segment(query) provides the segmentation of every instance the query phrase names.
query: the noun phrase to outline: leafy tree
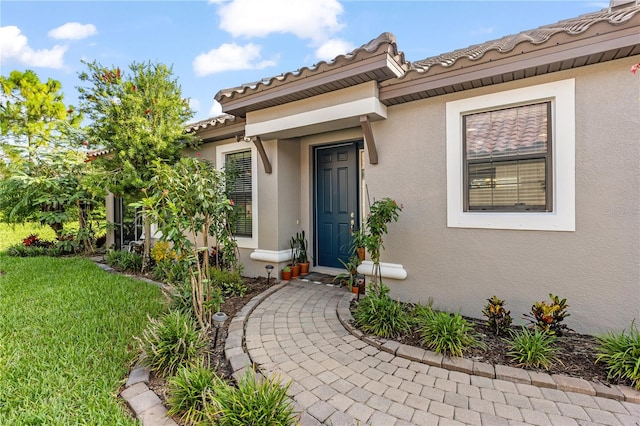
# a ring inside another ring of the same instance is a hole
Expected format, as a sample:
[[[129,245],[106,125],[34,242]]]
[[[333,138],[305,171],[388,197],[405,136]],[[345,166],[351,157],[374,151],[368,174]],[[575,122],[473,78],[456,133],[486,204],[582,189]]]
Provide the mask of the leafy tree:
[[[192,293],[193,310],[202,328],[207,328],[211,323],[212,305],[215,300],[215,294],[211,277],[209,251],[211,240],[215,243],[216,266],[224,265],[237,271],[237,245],[232,233],[229,217],[233,212],[233,204],[225,193],[225,173],[216,169],[209,162],[195,158],[183,158],[173,166],[157,163],[156,176],[152,178],[148,189],[143,190],[148,195],[137,204],[144,207],[148,214],[158,225],[164,239],[172,242],[179,258],[189,259]],[[222,254],[218,260],[218,253]]]
[[[86,206],[91,204],[94,195],[82,184],[83,177],[88,173],[82,141],[81,123],[82,115],[74,111],[73,107],[64,105],[60,82],[50,79],[43,83],[34,72],[29,70],[23,72],[15,70],[7,77],[0,77],[0,209],[4,222],[19,222],[27,220],[38,220],[51,226],[60,240],[63,235],[64,224],[71,219],[70,211],[78,211],[81,232],[85,231],[84,211]]]
[[[95,62],[87,63],[88,71],[80,73],[80,80],[88,85],[79,89],[82,109],[92,123],[88,127],[88,137],[91,146],[106,149],[109,154],[98,157],[95,163],[103,172],[102,177],[107,189],[113,193],[124,195],[130,202],[142,198],[142,189],[147,187],[154,174],[153,164],[158,161],[170,165],[178,161],[182,148],[195,142],[194,136],[184,132],[184,125],[193,115],[187,99],[182,98],[181,89],[170,67],[157,63],[134,63],[129,66],[130,74],[125,74],[119,67],[108,68]],[[145,233],[143,270],[148,263],[150,250],[149,239],[151,232],[149,217],[145,214],[144,225]]]

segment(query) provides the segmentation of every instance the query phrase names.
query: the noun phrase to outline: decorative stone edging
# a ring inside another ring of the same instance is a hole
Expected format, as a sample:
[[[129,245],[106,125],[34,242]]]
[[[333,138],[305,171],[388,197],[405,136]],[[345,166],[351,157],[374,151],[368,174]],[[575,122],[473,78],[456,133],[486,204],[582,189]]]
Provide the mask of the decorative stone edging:
[[[615,385],[609,386],[579,378],[556,374],[541,373],[503,365],[495,365],[463,358],[447,357],[425,349],[400,343],[396,341],[367,335],[352,326],[353,317],[350,310],[350,305],[355,295],[348,292],[338,303],[337,314],[340,321],[347,331],[364,342],[375,347],[399,357],[433,366],[474,375],[549,388],[629,402],[640,403],[640,391],[627,386]]]

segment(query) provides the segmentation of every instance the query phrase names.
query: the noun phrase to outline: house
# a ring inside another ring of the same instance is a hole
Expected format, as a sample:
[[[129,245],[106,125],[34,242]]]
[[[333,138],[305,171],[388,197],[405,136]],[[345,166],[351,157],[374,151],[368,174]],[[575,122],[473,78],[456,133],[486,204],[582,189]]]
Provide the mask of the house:
[[[535,301],[548,300],[549,292],[567,299],[571,315],[566,323],[577,331],[594,333],[627,328],[640,314],[640,79],[628,71],[640,60],[640,4],[620,0],[600,11],[411,63],[399,49],[392,34],[385,33],[352,52],[313,66],[218,92],[215,97],[223,107],[224,115],[187,126],[205,142],[198,152],[221,168],[230,159],[237,159],[246,178],[237,195],[246,208],[244,225],[237,236],[246,275],[264,275],[267,263],[281,270],[290,258],[289,238],[302,228],[308,234],[314,271],[335,273],[350,241],[350,230],[359,226],[371,201],[389,196],[405,206],[397,223],[391,223],[382,258],[382,276],[393,297],[412,302],[434,300],[434,306],[479,318],[486,299],[495,294],[505,300],[517,324]],[[358,271],[370,274],[371,262],[365,262]]]

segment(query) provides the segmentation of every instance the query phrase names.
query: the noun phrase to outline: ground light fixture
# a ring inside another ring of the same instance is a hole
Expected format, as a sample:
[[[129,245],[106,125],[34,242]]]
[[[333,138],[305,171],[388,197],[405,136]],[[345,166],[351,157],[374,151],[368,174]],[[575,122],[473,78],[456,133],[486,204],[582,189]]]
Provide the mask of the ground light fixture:
[[[273,265],[269,264],[265,266],[265,267],[267,274],[267,284],[269,287],[270,283],[270,276],[274,267]]]
[[[359,302],[360,294],[364,294],[365,290],[365,276],[362,274],[358,274],[356,277],[356,285],[358,288],[357,299]]]
[[[218,312],[214,314],[213,319],[215,329],[216,329],[214,341],[214,349],[217,345],[218,335],[220,329],[228,318],[228,317],[225,313],[221,312]]]

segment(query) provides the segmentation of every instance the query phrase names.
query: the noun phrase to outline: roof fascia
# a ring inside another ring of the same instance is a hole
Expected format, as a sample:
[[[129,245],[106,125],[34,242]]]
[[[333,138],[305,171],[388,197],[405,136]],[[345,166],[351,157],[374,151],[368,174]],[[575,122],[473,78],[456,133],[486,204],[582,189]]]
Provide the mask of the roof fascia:
[[[213,126],[209,126],[203,129],[199,129],[195,131],[195,135],[201,139],[205,143],[212,142],[232,138],[238,135],[243,135],[245,132],[245,120],[241,120],[241,122],[235,121],[231,124],[223,125],[218,124]]]
[[[529,52],[508,54],[503,58],[486,61],[466,67],[453,65],[452,70],[443,72],[437,74],[428,72],[422,75],[414,71],[406,75],[404,79],[392,81],[382,84],[379,90],[379,99],[383,102],[388,100],[435,89],[514,72],[582,57],[592,54],[603,53],[608,51],[632,46],[640,44],[640,33],[637,26],[581,39],[570,43],[560,44],[551,46],[543,45],[538,49]]]
[[[237,111],[245,111],[247,107],[257,104],[293,94],[299,92],[358,75],[367,73],[378,70],[387,70],[397,77],[403,76],[404,72],[402,68],[385,49],[381,52],[379,51],[362,60],[348,63],[344,65],[337,65],[333,68],[327,71],[310,75],[293,81],[274,88],[266,88],[256,93],[252,93],[235,99],[229,97],[219,98],[221,104],[224,112],[238,116]]]

